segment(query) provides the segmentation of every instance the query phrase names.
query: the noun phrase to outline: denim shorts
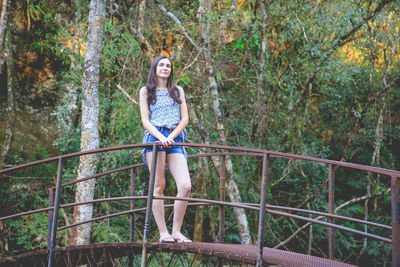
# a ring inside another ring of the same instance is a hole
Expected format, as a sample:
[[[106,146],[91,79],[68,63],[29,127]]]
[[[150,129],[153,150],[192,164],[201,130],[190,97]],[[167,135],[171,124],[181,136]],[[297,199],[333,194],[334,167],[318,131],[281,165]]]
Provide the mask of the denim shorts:
[[[158,151],[161,151],[166,152],[167,156],[169,154],[178,153],[186,155],[186,154],[185,150],[183,146],[173,146],[167,147],[167,148],[161,145],[162,146],[158,146]],[[143,139],[143,143],[153,143],[159,141],[158,139],[147,132],[146,132],[144,137]],[[168,137],[172,130],[168,128],[162,127],[157,127],[156,125],[156,129],[166,137]],[[176,143],[181,143],[185,142],[186,131],[184,131],[178,136],[174,139],[175,144]],[[146,147],[142,150],[143,154],[150,152],[154,149],[151,147]]]

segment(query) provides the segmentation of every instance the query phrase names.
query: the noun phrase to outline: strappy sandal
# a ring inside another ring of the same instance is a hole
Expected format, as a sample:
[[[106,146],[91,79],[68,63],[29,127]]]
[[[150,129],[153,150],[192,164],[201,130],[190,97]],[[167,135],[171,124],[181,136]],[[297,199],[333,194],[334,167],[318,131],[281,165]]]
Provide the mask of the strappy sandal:
[[[181,233],[179,237],[173,237],[176,241],[178,243],[189,243],[194,242],[183,235]]]
[[[157,242],[162,243],[176,243],[176,240],[171,236],[167,237],[169,236],[164,236],[166,237],[160,237],[159,241]]]

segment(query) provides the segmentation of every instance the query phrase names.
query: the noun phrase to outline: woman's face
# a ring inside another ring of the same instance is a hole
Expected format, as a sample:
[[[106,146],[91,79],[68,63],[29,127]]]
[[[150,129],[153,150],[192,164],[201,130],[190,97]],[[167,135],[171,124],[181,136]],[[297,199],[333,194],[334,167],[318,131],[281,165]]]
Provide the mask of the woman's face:
[[[162,58],[158,63],[156,69],[156,74],[158,78],[164,79],[168,79],[171,73],[171,63],[168,58]]]

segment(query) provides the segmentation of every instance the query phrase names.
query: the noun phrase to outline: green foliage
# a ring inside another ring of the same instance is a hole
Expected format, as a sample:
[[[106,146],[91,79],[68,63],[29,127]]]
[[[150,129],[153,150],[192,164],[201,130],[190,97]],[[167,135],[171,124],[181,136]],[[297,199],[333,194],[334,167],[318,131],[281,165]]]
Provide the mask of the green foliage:
[[[394,80],[399,75],[398,42],[399,12],[398,5],[390,4],[377,16],[357,30],[339,46],[333,46],[358,23],[362,23],[379,1],[372,1],[372,7],[349,1],[272,1],[267,8],[265,64],[260,74],[262,33],[258,3],[245,1],[225,18],[225,13],[233,1],[213,2],[209,27],[212,57],[211,63],[217,82],[222,120],[228,145],[268,149],[329,159],[349,161],[369,165],[376,145],[380,145],[379,156],[373,164],[384,168],[400,169],[400,129],[399,125],[400,90]],[[55,140],[49,140],[60,155],[80,151],[81,80],[83,73],[83,57],[88,11],[87,2],[63,12],[64,0],[49,4],[45,1],[24,0],[23,7],[31,21],[28,44],[31,51],[54,59],[55,81],[53,88],[56,101],[52,115],[59,131]],[[143,133],[138,105],[132,102],[120,91],[121,87],[137,102],[139,88],[145,84],[149,66],[145,45],[129,30],[139,24],[139,3],[135,2],[130,9],[122,10],[113,5],[105,21],[105,36],[102,49],[99,95],[99,127],[101,147],[140,143]],[[209,73],[202,54],[187,41],[181,28],[153,4],[149,3],[146,8],[143,34],[157,54],[171,52],[177,82],[184,88],[188,103],[199,118],[213,144],[220,143],[209,88]],[[328,177],[328,166],[320,163],[270,158],[268,204],[305,208],[326,212],[328,195],[325,182]],[[12,174],[23,179],[9,177],[1,180],[1,210],[3,214],[43,207],[48,204],[46,188],[54,184],[57,166],[49,164]],[[336,229],[336,259],[360,265],[380,266],[390,261],[390,245],[370,240],[360,258],[364,238]],[[43,248],[45,244],[47,217],[40,214],[6,222],[6,230],[10,235],[10,253]],[[259,203],[262,161],[259,157],[236,157],[232,158],[235,181],[243,202]],[[369,174],[344,168],[335,168],[335,207],[348,203],[351,199],[365,196]],[[390,196],[387,177],[373,176],[371,186],[372,197],[369,201],[369,220],[390,225]],[[165,3],[166,7],[178,17],[191,37],[203,48],[202,24],[197,17],[200,2],[182,0]],[[310,237],[308,226],[281,248],[307,254],[308,242],[312,236],[311,255],[326,256],[328,249],[326,227],[314,225]],[[92,242],[124,242],[128,240],[129,217],[125,215],[92,224]],[[267,215],[266,245],[273,247],[290,236],[305,223],[273,215]],[[129,172],[124,172],[97,178],[95,198],[125,196],[129,194]],[[97,169],[101,172],[142,162],[140,148],[98,154]],[[19,164],[56,155],[38,145],[27,151],[21,144],[13,144],[12,154],[7,157],[7,164]],[[203,182],[194,179],[192,196],[219,199],[219,185],[217,172],[208,161],[210,172]],[[218,207],[204,206],[203,241],[213,242],[218,226]],[[235,213],[232,208],[226,208],[226,243],[240,243]],[[94,204],[94,217],[130,209],[127,201]],[[358,201],[339,210],[338,214],[362,219],[365,215],[364,201]],[[79,157],[65,161],[62,182],[76,180]],[[148,186],[148,169],[144,167],[137,170],[136,195],[146,195]],[[196,209],[188,208],[183,229],[189,236],[193,235]],[[258,214],[248,210],[247,217],[253,242],[257,239]],[[188,129],[190,142],[202,143],[203,139],[191,119]],[[191,177],[198,177],[203,170],[198,161],[189,159]],[[74,202],[75,186],[63,188],[63,202]],[[376,128],[381,108],[384,115],[382,141],[376,138]],[[176,189],[172,177],[168,175],[165,195],[176,195]],[[340,225],[360,230],[364,229],[362,225],[339,220]],[[368,227],[368,232],[390,237],[390,232]],[[65,217],[60,217],[61,224],[72,217],[72,209],[65,209]],[[212,152],[204,149],[188,149],[190,154]],[[31,89],[28,82],[25,90],[15,95],[31,95]],[[68,244],[68,233],[58,239],[59,244]],[[143,226],[143,214],[138,214],[136,224]],[[142,230],[138,226],[134,233],[140,241]],[[171,211],[167,210],[168,223],[171,224]],[[145,206],[145,201],[137,201],[137,207]],[[387,91],[384,82],[392,83]],[[259,74],[263,76],[263,84],[259,83]],[[158,238],[154,230],[153,241]],[[157,228],[153,222],[150,229]]]
[[[15,249],[20,252],[29,251],[36,249],[45,249],[47,246],[47,241],[48,231],[47,227],[48,223],[48,217],[41,214],[34,214],[29,217],[31,218],[27,217],[22,220],[16,221],[12,221],[10,220],[5,223],[5,226],[10,229],[10,233],[9,241],[15,244]]]

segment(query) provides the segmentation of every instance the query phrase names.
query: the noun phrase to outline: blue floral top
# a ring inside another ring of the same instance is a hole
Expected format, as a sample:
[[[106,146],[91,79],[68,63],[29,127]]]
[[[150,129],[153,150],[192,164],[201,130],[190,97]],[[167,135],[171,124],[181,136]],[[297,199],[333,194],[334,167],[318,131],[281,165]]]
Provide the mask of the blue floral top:
[[[169,95],[168,89],[157,89],[156,92],[156,104],[149,104],[150,117],[150,121],[154,126],[158,127],[167,128],[173,131],[181,120],[180,108],[180,104],[174,101]],[[146,143],[146,141],[150,134],[147,130],[144,133],[144,137],[142,143]],[[148,164],[145,153],[145,148],[143,148],[142,151],[143,160],[146,165]],[[183,141],[185,143],[187,135],[186,129],[181,133]],[[182,147],[186,158],[187,156],[185,148],[186,147]]]

